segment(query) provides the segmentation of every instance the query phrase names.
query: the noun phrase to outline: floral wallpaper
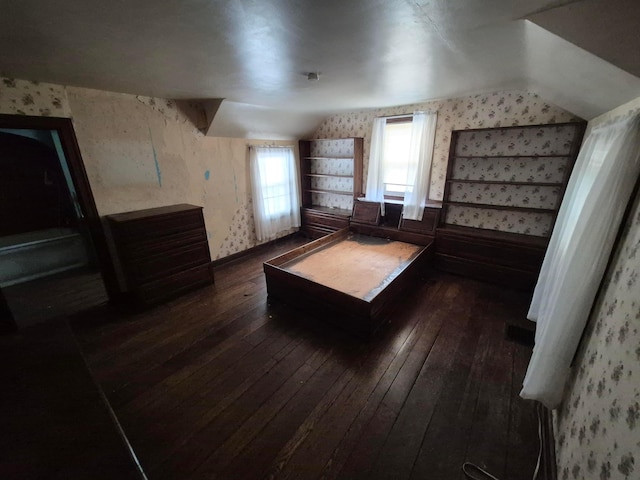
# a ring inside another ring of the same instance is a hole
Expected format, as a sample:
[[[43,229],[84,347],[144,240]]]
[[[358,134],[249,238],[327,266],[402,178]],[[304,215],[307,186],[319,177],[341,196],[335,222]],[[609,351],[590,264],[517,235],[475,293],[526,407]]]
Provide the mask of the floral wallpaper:
[[[41,116],[66,117],[70,117],[71,113],[65,87],[60,85],[13,79],[13,78],[0,78],[0,113],[7,114]]]
[[[373,121],[374,117],[397,115],[421,110],[438,112],[431,181],[430,200],[442,200],[443,196],[451,135],[452,130],[457,130],[505,126],[559,123],[582,120],[566,111],[548,103],[534,93],[522,91],[508,91],[482,94],[415,104],[336,114],[325,119],[314,134],[312,138],[329,138],[364,137],[363,151],[364,155],[364,181],[366,182],[367,170]]]
[[[305,161],[310,161],[310,170],[311,174],[326,175],[311,178],[311,189],[328,190],[341,193],[312,193],[312,203],[315,205],[348,210],[352,210],[354,186],[353,182],[354,166],[353,158],[354,152],[354,142],[350,139],[319,139],[311,143],[310,153],[311,157]]]
[[[541,210],[537,212],[519,212],[462,206],[445,206],[444,223],[548,237],[552,228],[555,208],[560,205],[563,179],[569,164],[571,150],[577,139],[578,127],[574,125],[553,125],[539,127],[508,128],[461,132],[457,135],[447,201],[472,204],[479,204],[510,208],[514,207]],[[524,182],[532,185],[514,185],[506,183],[486,183],[482,182]]]
[[[215,259],[222,258],[247,249],[253,247],[258,243],[253,225],[254,225],[253,207],[250,201],[242,205],[236,210],[226,235],[219,249],[215,254]]]
[[[199,137],[204,136],[203,129],[207,128],[206,114],[202,105],[194,101],[190,101],[167,99],[137,95],[135,98],[141,103],[170,120],[176,123],[189,126],[192,134]]]
[[[558,479],[637,480],[640,475],[640,193],[632,202],[631,213],[602,284],[599,296],[594,305],[565,393],[561,407],[554,412]],[[621,115],[640,112],[640,98],[590,122],[591,127]]]
[[[556,442],[560,478],[564,480],[589,478],[610,479],[640,479],[640,228],[640,195],[635,201],[631,220],[625,229],[624,241],[615,254],[615,259],[605,281],[606,288],[596,304],[586,336],[588,340],[580,352],[575,365],[575,373],[568,387],[568,393],[557,416]]]
[[[511,154],[521,156],[558,155],[569,155],[576,131],[575,126],[567,125],[558,126],[544,126],[537,128],[532,127],[524,128],[508,128],[491,130],[462,132],[458,136],[455,154],[460,155],[487,156],[502,156]]]
[[[346,138],[344,139],[320,139],[312,143],[310,147],[310,153],[311,157],[351,158],[353,158],[354,150],[354,145],[351,139]]]
[[[542,157],[529,157],[525,158],[507,157],[497,158],[477,157],[469,158],[454,158],[451,179],[500,181],[539,183],[562,183],[569,161],[569,157],[556,157],[552,158]]]
[[[540,186],[495,184],[461,183],[452,182],[450,191],[448,196],[448,200],[456,202],[474,203],[490,205],[523,207],[543,209],[553,209],[558,201],[560,194],[560,188],[553,186]]]
[[[551,231],[553,218],[552,214],[530,212],[504,211],[493,209],[486,209],[470,207],[448,206],[446,214],[446,223],[454,225],[493,230],[536,236],[549,236]]]

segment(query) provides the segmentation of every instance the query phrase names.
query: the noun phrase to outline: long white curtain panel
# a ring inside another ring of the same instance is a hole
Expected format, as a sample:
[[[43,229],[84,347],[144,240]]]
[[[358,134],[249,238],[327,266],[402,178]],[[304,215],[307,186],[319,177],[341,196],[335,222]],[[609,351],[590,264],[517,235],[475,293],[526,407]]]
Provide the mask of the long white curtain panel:
[[[384,145],[384,141],[386,122],[386,118],[382,117],[374,119],[372,133],[366,185],[365,200],[380,203],[381,207],[381,215],[385,215],[384,195],[385,187],[383,169]]]
[[[605,270],[622,217],[640,171],[640,118],[635,115],[593,129],[586,139],[579,154],[562,203],[531,303],[528,318],[537,322],[534,349],[523,384],[521,397],[538,400],[550,408],[556,408],[560,404],[572,361]]]
[[[262,242],[274,239],[280,234],[300,226],[299,177],[293,147],[255,147],[250,147],[250,167],[255,227],[257,239]]]
[[[414,186],[405,193],[403,205],[403,218],[413,220],[422,220],[423,213],[429,193],[431,174],[431,169],[434,146],[437,117],[437,112],[419,113],[414,113],[413,117],[409,155],[409,167],[407,173],[407,185]]]

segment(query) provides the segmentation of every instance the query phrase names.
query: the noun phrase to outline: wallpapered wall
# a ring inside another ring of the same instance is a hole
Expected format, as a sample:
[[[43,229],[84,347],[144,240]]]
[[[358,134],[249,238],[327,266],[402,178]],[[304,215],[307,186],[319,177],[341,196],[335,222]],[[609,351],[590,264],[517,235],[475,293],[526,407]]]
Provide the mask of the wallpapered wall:
[[[430,199],[442,201],[451,134],[452,130],[518,125],[557,123],[582,120],[564,110],[547,103],[535,94],[527,92],[496,92],[490,93],[409,105],[354,112],[336,114],[326,119],[314,133],[313,138],[364,137],[364,180],[366,181],[370,144],[370,136],[374,118],[380,116],[389,116],[410,113],[421,110],[438,112],[431,182]]]
[[[253,214],[248,175],[248,143],[265,144],[259,140],[248,142],[244,139],[214,138],[204,136],[199,129],[204,126],[204,113],[198,104],[4,78],[0,78],[0,113],[10,114],[72,117],[76,134],[98,210],[100,215],[178,203],[188,203],[203,206],[212,259],[218,259],[257,245],[253,224]],[[268,142],[281,145],[287,142]]]
[[[567,387],[561,408],[555,412],[556,428],[555,433],[559,479],[631,480],[640,478],[640,220],[640,194],[633,201],[632,211],[620,244],[616,251],[593,311]],[[589,128],[618,116],[640,111],[640,97],[634,101],[596,119],[590,123]]]

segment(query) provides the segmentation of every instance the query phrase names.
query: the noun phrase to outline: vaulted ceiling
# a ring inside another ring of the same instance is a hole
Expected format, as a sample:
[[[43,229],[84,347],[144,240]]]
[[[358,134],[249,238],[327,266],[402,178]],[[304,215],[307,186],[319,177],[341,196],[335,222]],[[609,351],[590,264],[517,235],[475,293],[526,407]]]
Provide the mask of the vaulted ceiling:
[[[211,130],[215,136],[298,137],[310,132],[325,115],[341,111],[406,104],[500,89],[527,89],[587,120],[640,95],[640,36],[636,33],[640,18],[640,3],[636,0],[229,0],[67,0],[44,2],[37,0],[0,0],[0,74],[19,78],[167,98],[211,100],[218,108]],[[309,72],[318,73],[319,81],[309,81]]]

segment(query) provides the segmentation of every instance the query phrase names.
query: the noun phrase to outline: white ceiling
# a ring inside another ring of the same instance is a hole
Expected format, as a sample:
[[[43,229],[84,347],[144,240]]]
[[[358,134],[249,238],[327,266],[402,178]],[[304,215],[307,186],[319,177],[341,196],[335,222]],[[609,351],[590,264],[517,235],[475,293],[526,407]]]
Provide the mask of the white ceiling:
[[[0,0],[0,73],[12,77],[176,99],[223,99],[210,130],[216,135],[267,138],[300,137],[313,130],[326,115],[341,111],[399,105],[499,89],[528,89],[584,118],[591,118],[640,95],[640,76],[639,39],[636,33],[640,12],[637,0],[211,0],[69,0],[46,2],[37,0]],[[321,80],[313,82],[306,79],[307,72],[319,72]]]

